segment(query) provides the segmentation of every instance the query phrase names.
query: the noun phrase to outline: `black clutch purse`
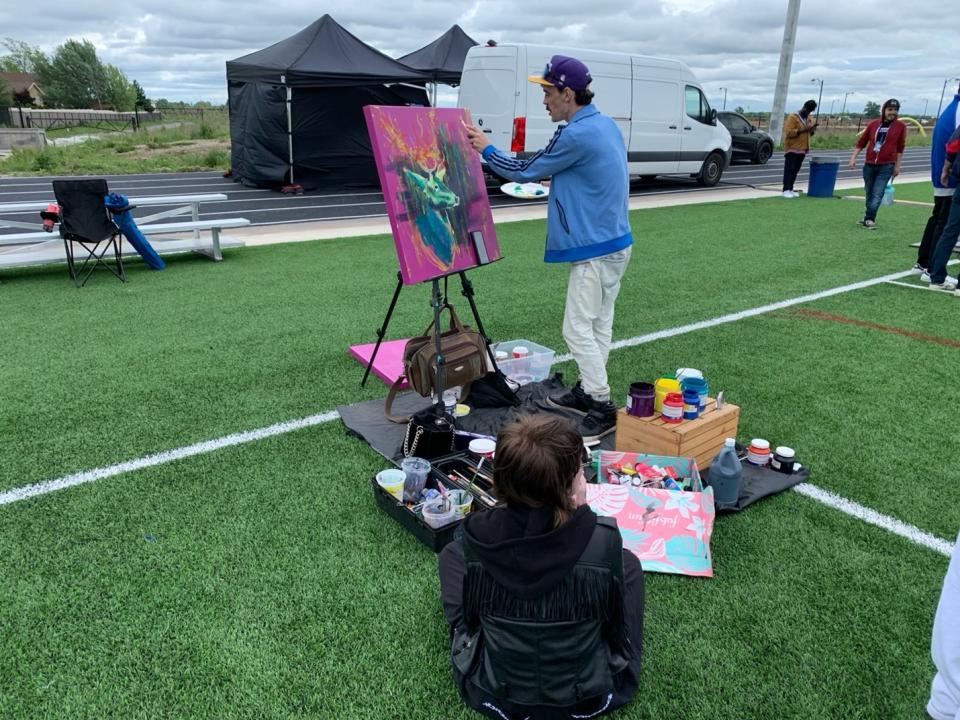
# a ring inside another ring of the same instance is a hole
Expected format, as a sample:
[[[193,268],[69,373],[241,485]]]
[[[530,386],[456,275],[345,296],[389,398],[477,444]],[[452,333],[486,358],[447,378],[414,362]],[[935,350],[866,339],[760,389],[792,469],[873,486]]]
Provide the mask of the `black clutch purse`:
[[[454,422],[452,417],[434,405],[413,415],[408,422],[402,448],[404,457],[416,456],[427,460],[452,453],[454,449]]]

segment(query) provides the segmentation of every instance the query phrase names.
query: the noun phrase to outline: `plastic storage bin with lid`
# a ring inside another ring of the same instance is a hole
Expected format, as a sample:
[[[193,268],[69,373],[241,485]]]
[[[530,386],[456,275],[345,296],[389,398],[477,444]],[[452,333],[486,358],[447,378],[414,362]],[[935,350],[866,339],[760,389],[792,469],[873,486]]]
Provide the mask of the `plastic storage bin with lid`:
[[[521,385],[546,379],[549,375],[556,355],[554,350],[524,339],[519,339],[497,343],[492,346],[496,356],[498,365],[507,378]],[[514,357],[517,352],[522,353],[525,348],[526,354],[522,357]]]

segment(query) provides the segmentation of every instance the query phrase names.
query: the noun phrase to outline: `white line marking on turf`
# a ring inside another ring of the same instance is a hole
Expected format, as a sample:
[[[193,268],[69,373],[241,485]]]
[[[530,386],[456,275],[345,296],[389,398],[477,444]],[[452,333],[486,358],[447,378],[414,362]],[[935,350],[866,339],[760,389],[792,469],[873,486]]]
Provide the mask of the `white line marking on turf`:
[[[340,417],[335,410],[254,430],[234,434],[184,447],[105,467],[65,476],[55,480],[28,485],[0,493],[0,506],[63,489],[162,464],[185,458],[216,451],[223,448],[246,443],[333,421]]]
[[[907,283],[892,280],[887,282],[887,284],[896,285],[909,288],[923,290],[927,289],[927,285],[919,285]]]
[[[802,296],[795,298],[706,320],[617,341],[611,344],[611,350],[635,346],[725,324],[768,313],[773,311],[880,284],[911,275],[913,271],[907,270]],[[565,362],[573,359],[571,353],[555,357],[555,362]]]
[[[953,544],[932,535],[918,528],[834,494],[808,483],[803,483],[793,487],[794,491],[877,527],[881,528],[906,539],[914,543],[936,551],[948,557],[952,556]]]

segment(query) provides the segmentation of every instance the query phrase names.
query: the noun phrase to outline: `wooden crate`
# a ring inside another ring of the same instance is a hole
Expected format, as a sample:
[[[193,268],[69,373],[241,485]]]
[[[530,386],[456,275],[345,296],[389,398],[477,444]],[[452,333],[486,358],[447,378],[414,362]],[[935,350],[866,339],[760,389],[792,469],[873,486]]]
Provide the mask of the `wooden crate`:
[[[710,398],[700,417],[674,424],[664,422],[659,413],[644,418],[628,415],[625,409],[619,411],[617,419],[615,446],[616,451],[629,451],[692,458],[696,459],[699,469],[705,470],[722,447],[726,437],[736,437],[740,408],[727,402],[722,409],[717,410],[715,400]]]

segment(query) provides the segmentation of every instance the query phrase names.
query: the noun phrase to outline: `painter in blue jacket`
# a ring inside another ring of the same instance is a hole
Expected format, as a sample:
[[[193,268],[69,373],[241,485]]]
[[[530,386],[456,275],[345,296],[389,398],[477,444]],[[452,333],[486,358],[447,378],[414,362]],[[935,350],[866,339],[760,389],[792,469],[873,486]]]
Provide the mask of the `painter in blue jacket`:
[[[957,181],[951,176],[947,185],[941,184],[941,173],[946,157],[946,144],[952,134],[960,125],[960,94],[956,94],[940,115],[934,129],[931,146],[931,176],[934,198],[934,208],[925,226],[918,252],[916,263],[913,268],[914,272],[925,273],[930,266],[931,256],[948,218],[954,189]]]
[[[542,74],[528,79],[543,86],[544,105],[553,122],[562,122],[546,147],[525,160],[514,159],[489,144],[480,128],[468,127],[466,132],[473,147],[482,153],[491,170],[511,181],[526,182],[550,178],[545,262],[572,262],[566,300],[563,330],[564,339],[579,368],[580,378],[573,389],[552,399],[555,404],[577,411],[581,415],[580,430],[586,440],[593,441],[615,429],[617,407],[611,402],[606,367],[611,342],[614,307],[633,244],[628,218],[629,179],[625,144],[615,121],[601,114],[592,103],[591,78],[587,66],[575,58],[554,55]]]

